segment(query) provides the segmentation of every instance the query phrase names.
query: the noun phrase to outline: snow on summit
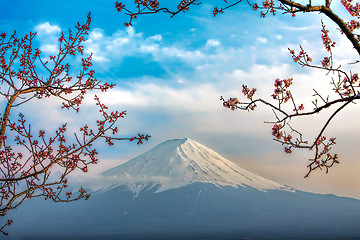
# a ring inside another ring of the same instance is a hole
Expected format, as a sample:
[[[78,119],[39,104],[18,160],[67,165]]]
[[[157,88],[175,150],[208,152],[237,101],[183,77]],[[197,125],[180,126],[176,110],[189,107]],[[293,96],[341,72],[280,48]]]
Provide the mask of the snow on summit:
[[[157,192],[163,191],[188,185],[195,182],[210,183],[220,187],[225,186],[240,187],[244,187],[248,186],[259,190],[276,189],[290,190],[290,188],[252,173],[240,167],[236,164],[226,159],[219,154],[194,140],[186,138],[180,139],[168,140],[158,145],[145,153],[103,173],[104,176],[119,178],[118,185],[127,184],[130,189],[137,195],[141,190],[157,186]]]

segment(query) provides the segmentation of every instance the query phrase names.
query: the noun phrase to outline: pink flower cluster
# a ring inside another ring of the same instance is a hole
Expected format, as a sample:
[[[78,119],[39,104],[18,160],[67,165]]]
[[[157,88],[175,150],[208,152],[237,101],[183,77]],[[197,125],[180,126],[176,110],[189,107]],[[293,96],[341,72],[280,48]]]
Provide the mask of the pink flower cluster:
[[[263,2],[263,7],[267,9],[273,6],[274,5],[273,0],[269,0],[271,1],[267,0]]]
[[[135,0],[135,4],[137,4],[137,7],[140,8],[140,6],[149,7],[153,9],[157,9],[159,6],[159,2],[156,0]]]
[[[280,124],[274,124],[272,128],[272,135],[276,137],[274,138],[281,139],[283,134],[280,130],[284,127]]]
[[[328,34],[329,31],[325,29],[325,25],[323,24],[322,23],[322,28],[321,33],[322,31],[322,37],[323,43],[327,51],[330,52],[332,47],[336,47],[335,46],[336,43],[331,40]]]
[[[285,153],[289,153],[288,154],[292,153],[291,147],[285,147],[284,149]]]
[[[223,106],[227,108],[231,108],[229,109],[234,110],[238,107],[236,106],[239,102],[237,98],[232,98],[228,99],[229,100],[223,102]]]
[[[222,13],[223,13],[223,9],[222,8],[218,9],[216,6],[213,11],[213,16],[215,17],[217,14]]]
[[[356,2],[355,7],[352,3],[352,0],[341,0],[342,5],[343,5],[350,14],[355,17],[360,15],[360,6],[359,2]]]
[[[121,12],[125,7],[125,5],[124,4],[120,2],[116,2],[115,5],[116,8],[118,12]]]
[[[270,95],[275,99],[280,100],[286,102],[291,98],[291,93],[288,89],[292,84],[292,78],[288,78],[290,79],[286,79],[280,80],[281,79],[276,79],[274,85],[275,89],[274,90],[274,94]]]
[[[321,65],[326,68],[330,66],[330,62],[331,62],[329,57],[323,57],[325,58],[321,61]]]
[[[348,24],[347,22],[347,25],[350,31],[353,32],[355,30],[360,28],[360,24],[359,22],[355,20],[351,20]]]
[[[177,7],[178,10],[184,11],[188,11],[189,9],[189,0],[182,0]]]
[[[242,91],[242,92],[244,95],[245,96],[249,99],[252,100],[253,95],[255,94],[256,90],[257,89],[253,88],[250,90],[246,85],[242,85],[243,90]]]
[[[340,93],[341,95],[348,96],[352,94],[354,94],[354,87],[360,87],[360,84],[356,85],[359,80],[359,75],[356,73],[352,75],[350,79],[346,76],[344,78],[342,82],[342,86],[338,86],[335,90],[336,93]]]
[[[294,62],[298,62],[300,61],[301,63],[301,59],[302,59],[308,62],[311,62],[312,60],[306,52],[302,49],[301,50],[298,55],[296,55],[294,50],[289,49],[290,53],[290,55],[291,53],[294,61]]]
[[[259,9],[265,9],[264,13],[263,11],[260,12],[260,16],[263,18],[265,18],[265,17],[268,13],[272,13],[274,16],[276,12],[276,9],[283,9],[283,8],[280,3],[280,7],[276,7],[273,0],[266,0],[262,2],[262,7],[261,7],[256,3],[252,5],[253,10],[255,11]]]

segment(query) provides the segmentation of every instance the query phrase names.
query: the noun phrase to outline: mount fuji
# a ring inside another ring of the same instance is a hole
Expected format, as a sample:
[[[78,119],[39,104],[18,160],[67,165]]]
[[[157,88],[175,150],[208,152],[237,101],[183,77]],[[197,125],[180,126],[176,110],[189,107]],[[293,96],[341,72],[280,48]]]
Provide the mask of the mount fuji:
[[[181,187],[196,183],[210,183],[221,188],[225,186],[238,187],[249,187],[263,191],[271,189],[286,190],[292,190],[289,188],[259,176],[244,169],[223,157],[214,151],[195,141],[187,138],[165,141],[147,152],[123,164],[113,168],[103,173],[103,176],[123,178],[119,184],[123,185],[127,180],[129,189],[137,196],[141,190],[155,188],[157,193],[167,190]]]
[[[111,184],[94,192],[89,200],[63,204],[57,204],[37,199],[24,202],[20,209],[13,212],[10,216],[15,221],[10,231],[12,239],[159,239],[335,239],[360,239],[360,201],[355,199],[303,192],[264,178],[248,171],[226,159],[214,151],[193,140],[186,138],[165,141],[147,152],[123,164],[104,172],[101,177],[110,180]]]

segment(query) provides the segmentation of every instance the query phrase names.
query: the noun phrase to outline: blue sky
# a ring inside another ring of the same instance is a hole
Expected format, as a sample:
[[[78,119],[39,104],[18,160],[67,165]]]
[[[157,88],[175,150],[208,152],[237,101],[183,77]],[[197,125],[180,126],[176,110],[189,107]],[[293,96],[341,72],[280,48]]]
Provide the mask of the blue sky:
[[[127,110],[128,116],[119,122],[120,133],[125,136],[131,136],[139,132],[151,134],[152,138],[141,147],[125,142],[118,143],[111,149],[99,143],[101,160],[100,165],[95,167],[90,174],[95,174],[125,161],[168,139],[189,137],[196,140],[249,170],[279,182],[304,190],[360,197],[358,189],[360,165],[357,161],[356,147],[359,143],[359,134],[351,128],[356,125],[359,118],[358,107],[347,110],[335,120],[328,133],[338,137],[337,151],[341,157],[342,163],[326,175],[322,172],[314,172],[310,178],[305,179],[307,159],[311,157],[308,152],[298,151],[291,155],[283,154],[282,147],[271,140],[271,125],[262,124],[264,120],[273,120],[272,112],[263,107],[252,113],[233,112],[223,108],[219,99],[221,95],[226,97],[241,96],[241,84],[258,88],[258,96],[270,97],[274,79],[294,77],[294,89],[305,106],[311,108],[312,88],[320,89],[326,95],[331,89],[329,79],[321,72],[305,69],[292,62],[288,47],[298,49],[299,43],[308,50],[315,62],[319,62],[323,56],[320,18],[326,19],[316,14],[293,17],[280,14],[263,19],[244,3],[214,18],[212,14],[213,5],[204,2],[187,13],[171,18],[165,14],[141,17],[133,23],[133,27],[125,28],[123,24],[128,18],[115,10],[114,1],[77,0],[49,1],[0,0],[0,7],[3,11],[0,17],[0,30],[9,34],[16,30],[19,36],[37,30],[36,44],[43,50],[44,55],[53,53],[59,33],[73,27],[76,22],[84,22],[88,11],[92,12],[92,22],[90,34],[85,44],[86,53],[94,53],[94,68],[99,79],[117,84],[116,88],[100,97],[113,110]],[[70,122],[72,127],[80,126],[81,120],[95,121],[97,111],[90,96],[77,116],[61,109],[55,101],[30,103],[21,111],[37,125],[51,129],[48,122]],[[345,63],[349,58],[356,57],[348,43],[329,25],[332,35],[338,44],[336,52],[339,65]],[[306,120],[295,122],[311,139],[326,118],[319,116]],[[170,6],[174,6],[175,0],[165,2]]]

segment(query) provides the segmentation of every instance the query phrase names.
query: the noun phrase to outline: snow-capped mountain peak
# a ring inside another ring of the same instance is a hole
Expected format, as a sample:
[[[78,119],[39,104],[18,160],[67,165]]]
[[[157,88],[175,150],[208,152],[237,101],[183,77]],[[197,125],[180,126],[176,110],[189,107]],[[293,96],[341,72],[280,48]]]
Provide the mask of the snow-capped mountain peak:
[[[276,189],[290,190],[290,188],[259,176],[240,167],[236,164],[226,159],[214,151],[208,148],[196,141],[188,138],[165,141],[145,153],[103,173],[104,176],[112,176],[119,179],[118,185],[127,184],[130,189],[137,195],[141,190],[157,186],[157,192],[180,187],[188,185],[195,182],[210,183],[220,187],[225,186],[240,187],[251,187],[259,190]]]

